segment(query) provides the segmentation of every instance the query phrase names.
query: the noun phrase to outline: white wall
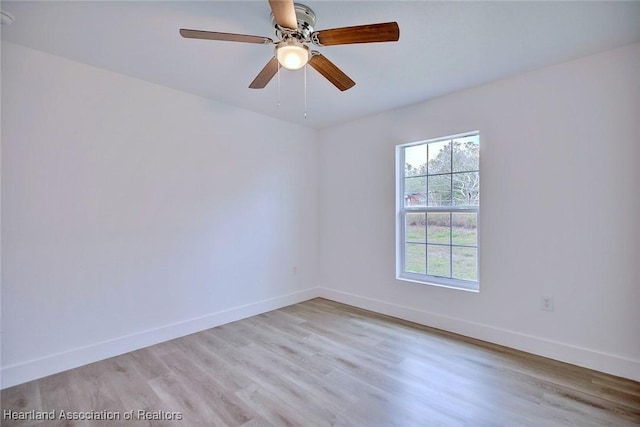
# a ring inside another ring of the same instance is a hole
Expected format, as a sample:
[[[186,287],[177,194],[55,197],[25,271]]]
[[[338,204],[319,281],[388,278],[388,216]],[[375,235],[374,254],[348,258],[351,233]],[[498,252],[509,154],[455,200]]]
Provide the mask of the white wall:
[[[337,300],[607,372],[640,380],[640,150],[640,45],[634,45],[544,69],[322,131],[320,135],[320,282],[324,295]],[[395,208],[394,145],[474,130],[481,131],[481,151],[480,294],[427,286],[395,280]],[[540,295],[554,295],[555,312],[540,310]]]
[[[2,42],[2,387],[8,386],[229,321],[310,298],[317,274],[317,136],[315,131],[26,48]]]

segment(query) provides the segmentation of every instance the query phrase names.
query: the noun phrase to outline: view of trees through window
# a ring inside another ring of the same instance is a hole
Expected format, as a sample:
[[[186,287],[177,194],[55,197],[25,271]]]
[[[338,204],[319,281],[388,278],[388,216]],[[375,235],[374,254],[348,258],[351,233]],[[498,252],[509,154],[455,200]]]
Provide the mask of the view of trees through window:
[[[468,135],[403,147],[404,171],[403,178],[404,207],[403,211],[404,249],[404,272],[455,280],[478,281],[478,237],[477,233],[479,202],[479,135],[475,133]]]

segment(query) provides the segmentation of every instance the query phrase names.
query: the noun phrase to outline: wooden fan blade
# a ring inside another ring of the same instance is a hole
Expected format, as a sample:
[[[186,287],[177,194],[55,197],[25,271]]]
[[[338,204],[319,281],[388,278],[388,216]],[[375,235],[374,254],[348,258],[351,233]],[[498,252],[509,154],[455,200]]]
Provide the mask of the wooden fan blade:
[[[280,27],[296,30],[298,26],[297,21],[293,0],[269,0],[269,4],[276,22]]]
[[[273,57],[265,66],[259,73],[249,86],[249,88],[256,89],[261,89],[265,87],[275,75],[278,71],[278,61],[276,57]]]
[[[273,40],[267,37],[249,35],[228,33],[204,31],[187,29],[180,29],[181,36],[185,38],[202,39],[211,40],[226,41],[250,43],[261,44],[272,44]]]
[[[311,66],[339,89],[339,90],[344,91],[354,86],[355,82],[352,80],[343,72],[323,55],[314,51],[311,58],[308,63]]]
[[[316,31],[311,34],[311,39],[314,44],[322,46],[342,45],[347,44],[399,41],[399,25],[395,22],[384,23],[345,27]]]

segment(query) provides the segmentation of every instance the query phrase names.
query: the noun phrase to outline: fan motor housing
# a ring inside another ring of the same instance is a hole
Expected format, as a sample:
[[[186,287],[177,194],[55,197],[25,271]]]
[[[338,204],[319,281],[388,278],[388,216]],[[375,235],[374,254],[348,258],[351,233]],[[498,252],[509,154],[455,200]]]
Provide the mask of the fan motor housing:
[[[276,22],[272,12],[271,17],[272,25],[274,26],[276,34],[280,39],[285,40],[293,37],[294,38],[305,40],[309,40],[314,28],[316,21],[316,16],[312,9],[305,5],[298,3],[294,3],[295,10],[298,28],[295,31],[290,29],[280,27]]]

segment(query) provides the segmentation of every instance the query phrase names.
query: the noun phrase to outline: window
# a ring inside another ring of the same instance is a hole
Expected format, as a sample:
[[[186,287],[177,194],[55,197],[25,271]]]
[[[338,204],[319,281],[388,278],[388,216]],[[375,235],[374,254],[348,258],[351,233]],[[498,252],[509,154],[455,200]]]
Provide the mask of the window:
[[[464,134],[401,145],[397,146],[397,278],[429,284],[475,291],[479,290],[478,255],[479,184],[479,132],[473,132]]]

